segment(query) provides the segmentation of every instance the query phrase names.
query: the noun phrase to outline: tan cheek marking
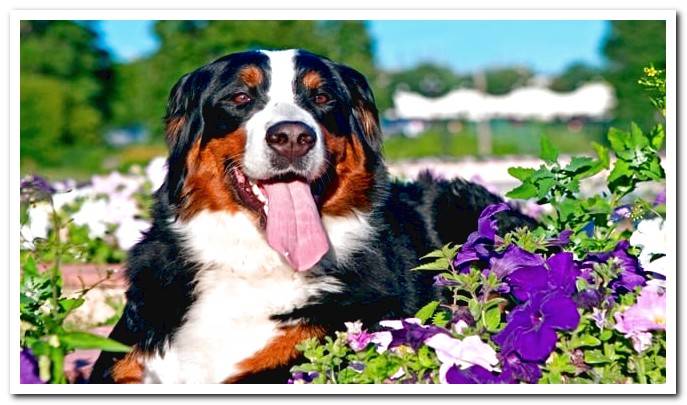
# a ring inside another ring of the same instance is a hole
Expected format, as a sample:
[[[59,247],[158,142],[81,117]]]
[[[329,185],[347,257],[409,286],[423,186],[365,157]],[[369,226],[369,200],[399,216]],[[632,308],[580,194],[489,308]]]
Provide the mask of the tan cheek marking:
[[[227,176],[225,168],[226,159],[236,160],[243,155],[246,137],[245,131],[240,129],[221,138],[214,138],[201,148],[200,140],[195,143],[187,155],[187,175],[182,190],[182,205],[180,209],[180,216],[181,220],[187,220],[203,210],[236,212],[240,206],[234,199],[232,191],[227,181]]]
[[[112,369],[112,376],[115,383],[120,384],[138,384],[142,383],[143,377],[143,356],[138,350],[134,350],[129,353],[122,359],[116,362]]]
[[[281,334],[276,337],[264,348],[259,351],[249,358],[239,363],[238,368],[240,370],[237,374],[226,379],[223,383],[236,383],[249,376],[260,372],[286,366],[298,358],[300,352],[296,349],[296,345],[306,339],[314,337],[320,339],[325,335],[325,331],[323,327],[312,325],[297,325],[281,328]]]
[[[322,213],[337,216],[349,214],[353,208],[364,211],[370,208],[371,204],[367,195],[374,184],[374,175],[367,170],[365,154],[360,140],[354,134],[349,137],[336,136],[323,129],[327,149],[335,166],[335,176],[329,184],[323,196]]]

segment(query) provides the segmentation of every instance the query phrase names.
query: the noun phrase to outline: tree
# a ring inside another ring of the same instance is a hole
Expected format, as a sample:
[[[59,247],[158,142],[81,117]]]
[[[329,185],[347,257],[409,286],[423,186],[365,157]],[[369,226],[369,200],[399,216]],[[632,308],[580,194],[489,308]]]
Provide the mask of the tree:
[[[587,65],[581,62],[576,62],[567,67],[566,70],[559,75],[554,77],[549,87],[552,90],[560,92],[569,92],[577,89],[586,83],[596,81],[602,78],[600,69]]]
[[[525,85],[529,79],[533,78],[533,74],[529,69],[522,67],[509,67],[505,68],[497,68],[489,69],[484,72],[486,83],[486,92],[495,95],[501,95],[506,94],[517,88]]]
[[[376,90],[378,104],[381,110],[391,107],[393,94],[398,90],[403,90],[415,92],[427,97],[440,97],[452,90],[461,87],[469,86],[473,83],[470,76],[461,76],[448,67],[431,63],[422,63],[418,65],[408,69],[391,72],[381,72],[378,76],[374,86]]]
[[[628,126],[630,121],[635,121],[645,129],[651,128],[656,117],[655,110],[637,83],[643,72],[643,67],[653,64],[656,69],[665,69],[666,29],[664,21],[643,20],[639,21],[619,21],[612,21],[610,32],[603,48],[604,53],[609,63],[608,69],[604,75],[614,88],[616,93],[617,103],[615,110],[615,126]]]
[[[60,152],[65,145],[96,145],[100,143],[103,126],[110,113],[109,104],[112,81],[111,61],[108,53],[100,47],[97,33],[92,24],[69,21],[25,21],[20,23],[20,61],[21,81],[20,85],[21,151],[23,159],[41,160],[45,163],[50,163],[58,160]]]

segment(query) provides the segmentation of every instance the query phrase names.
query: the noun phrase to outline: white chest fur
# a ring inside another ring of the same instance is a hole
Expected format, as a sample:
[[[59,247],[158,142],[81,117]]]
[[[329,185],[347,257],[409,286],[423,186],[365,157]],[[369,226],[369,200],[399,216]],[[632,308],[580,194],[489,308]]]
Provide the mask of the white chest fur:
[[[194,260],[204,264],[197,274],[195,291],[196,300],[187,313],[183,323],[168,346],[164,356],[156,356],[145,363],[144,383],[219,383],[238,372],[237,364],[261,349],[277,334],[278,324],[269,319],[271,315],[286,312],[304,304],[321,293],[338,291],[341,287],[337,280],[327,277],[314,280],[307,278],[307,273],[294,272],[266,242],[262,233],[246,214],[234,214],[202,212],[187,222],[175,224],[176,230],[183,239]],[[345,260],[370,233],[370,228],[363,215],[355,214],[350,217],[336,218],[325,218],[323,222],[329,236],[332,254],[338,260]]]

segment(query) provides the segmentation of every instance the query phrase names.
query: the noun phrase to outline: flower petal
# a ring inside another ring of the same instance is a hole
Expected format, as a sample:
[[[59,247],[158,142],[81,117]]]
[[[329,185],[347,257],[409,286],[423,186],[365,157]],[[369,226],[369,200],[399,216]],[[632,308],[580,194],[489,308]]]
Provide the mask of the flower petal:
[[[554,350],[557,339],[555,331],[551,328],[544,326],[538,329],[540,330],[531,329],[520,334],[514,343],[517,351],[521,356],[523,360],[537,362],[546,360],[552,351]]]
[[[515,271],[508,276],[507,280],[511,288],[512,293],[519,301],[526,301],[530,295],[543,290],[548,286],[548,272],[545,268],[540,266],[541,267],[529,267],[520,269]]]
[[[569,330],[573,330],[579,325],[580,317],[577,307],[573,299],[562,294],[558,293],[553,293],[548,295],[541,304],[541,312],[544,319],[544,323],[549,327],[558,329]]]

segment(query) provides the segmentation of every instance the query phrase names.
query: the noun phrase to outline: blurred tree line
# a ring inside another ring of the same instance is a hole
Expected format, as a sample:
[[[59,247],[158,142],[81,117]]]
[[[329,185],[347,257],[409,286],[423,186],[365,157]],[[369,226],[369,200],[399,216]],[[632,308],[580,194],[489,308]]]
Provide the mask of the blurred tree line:
[[[170,88],[181,75],[225,54],[241,50],[261,48],[304,48],[355,67],[367,76],[374,88],[381,111],[391,107],[393,92],[398,89],[411,90],[433,98],[459,87],[479,87],[492,94],[504,94],[527,83],[534,75],[528,68],[518,67],[489,69],[476,75],[459,74],[447,67],[425,62],[403,71],[381,71],[374,64],[374,43],[363,21],[159,21],[153,26],[160,46],[154,54],[128,63],[116,63],[102,45],[94,22],[52,21],[21,21],[21,144],[22,162],[28,160],[43,166],[60,163],[69,147],[90,147],[103,145],[103,134],[110,129],[143,125],[157,141],[161,141],[162,117]],[[622,125],[631,119],[647,125],[653,120],[653,110],[644,96],[638,94],[636,80],[642,73],[642,67],[649,63],[660,69],[665,68],[665,24],[661,21],[614,21],[602,47],[608,63],[601,69],[576,63],[551,80],[550,87],[557,91],[571,91],[585,83],[600,78],[607,80],[616,90],[618,105],[615,112],[616,123]]]

